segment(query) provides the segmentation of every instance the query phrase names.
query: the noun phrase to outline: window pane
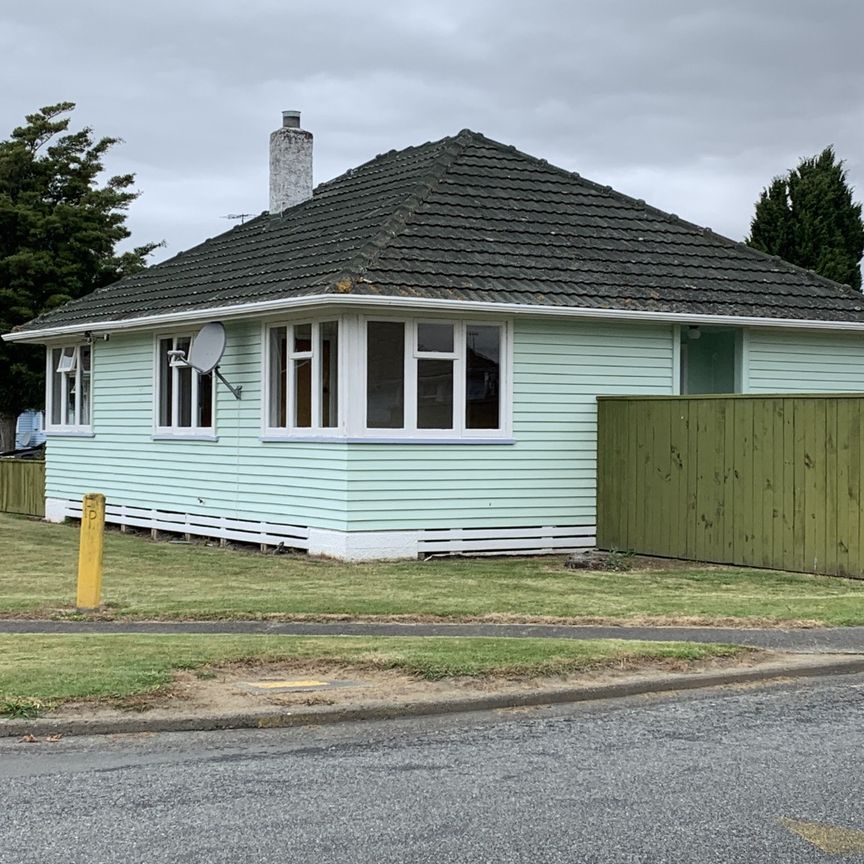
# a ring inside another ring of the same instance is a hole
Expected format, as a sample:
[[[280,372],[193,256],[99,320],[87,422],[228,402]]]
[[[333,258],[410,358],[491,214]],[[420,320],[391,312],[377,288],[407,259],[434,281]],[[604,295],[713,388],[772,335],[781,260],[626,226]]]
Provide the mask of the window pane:
[[[75,373],[69,374],[64,374],[66,381],[66,401],[63,421],[65,425],[75,425],[76,378]]]
[[[52,405],[51,416],[51,423],[54,425],[60,425],[62,421],[62,400],[61,385],[62,375],[56,372],[57,366],[60,360],[61,353],[61,349],[52,349],[50,353],[51,360],[50,364],[51,384],[51,401]]]
[[[59,373],[68,373],[74,371],[76,367],[76,350],[74,346],[68,346],[61,349],[56,368]]]
[[[331,322],[322,322],[319,327],[321,347],[321,379],[320,383],[321,425],[324,429],[338,426],[338,322]]]
[[[367,322],[367,428],[404,428],[404,324],[400,322]]]
[[[182,366],[177,368],[178,406],[178,417],[176,421],[176,426],[189,429],[192,425],[192,380],[193,370],[187,366]],[[176,349],[184,351],[188,357],[190,338],[176,338]]]
[[[452,324],[441,324],[419,323],[417,327],[417,352],[429,352],[452,353],[454,349],[454,329]]]
[[[294,325],[294,342],[293,353],[312,352],[311,324]]]
[[[90,425],[90,412],[91,390],[90,372],[91,368],[91,347],[88,345],[83,345],[79,348],[80,370],[80,424],[86,426]]]
[[[287,389],[287,332],[285,327],[271,329],[270,334],[270,347],[269,374],[270,378],[269,409],[269,425],[273,428],[285,428],[287,424],[286,397]]]
[[[81,381],[80,423],[84,426],[90,426],[90,407],[91,395],[90,376],[82,374]]]
[[[453,361],[440,359],[420,359],[417,363],[417,426],[421,429],[449,429],[453,427]]]
[[[180,367],[178,370],[178,410],[179,416],[177,420],[177,427],[188,428],[192,426],[192,380],[193,370],[189,367]]]
[[[311,380],[312,362],[309,358],[293,360],[294,366],[294,426],[300,428],[309,428],[312,424],[311,396],[312,392]]]
[[[704,328],[694,328],[683,333],[681,359],[685,370],[684,381],[687,394],[735,393],[736,332],[732,329],[722,330],[712,330]]]
[[[170,426],[172,421],[171,412],[173,389],[173,371],[170,365],[170,358],[168,353],[173,347],[173,339],[161,339],[159,345],[159,416],[158,425],[163,427]]]
[[[213,410],[213,373],[199,375],[198,391],[197,424],[198,428],[210,428],[213,424],[212,414]]]
[[[466,339],[466,429],[500,429],[500,339],[501,329],[497,326],[478,326],[472,325],[467,328]]]

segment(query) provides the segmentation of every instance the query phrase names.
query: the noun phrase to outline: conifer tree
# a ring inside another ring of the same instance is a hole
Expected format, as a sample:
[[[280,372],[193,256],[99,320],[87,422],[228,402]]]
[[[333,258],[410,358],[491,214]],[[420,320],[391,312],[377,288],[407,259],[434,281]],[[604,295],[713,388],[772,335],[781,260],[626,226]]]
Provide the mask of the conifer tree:
[[[757,203],[747,243],[762,251],[779,256],[792,263],[809,269],[823,276],[861,290],[860,262],[864,253],[864,226],[861,203],[854,203],[842,160],[837,160],[833,148],[829,146],[816,156],[802,159],[797,168],[774,180],[763,190]]]
[[[158,244],[147,244],[118,255],[116,245],[130,236],[125,224],[127,207],[138,197],[132,173],[101,180],[104,156],[120,139],[107,137],[96,140],[90,127],[69,133],[70,113],[76,106],[71,102],[60,102],[27,116],[25,125],[15,128],[8,139],[0,141],[0,333],[4,333],[44,312],[86,294],[146,266],[146,258]],[[34,346],[11,344],[0,341],[0,452],[14,448],[16,418],[21,411],[43,406],[44,349]]]

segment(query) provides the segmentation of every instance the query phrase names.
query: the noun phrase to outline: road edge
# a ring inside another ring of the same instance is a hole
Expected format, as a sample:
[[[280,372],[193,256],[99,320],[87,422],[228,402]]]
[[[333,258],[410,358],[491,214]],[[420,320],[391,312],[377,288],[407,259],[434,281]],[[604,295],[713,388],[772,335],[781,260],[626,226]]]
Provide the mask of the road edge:
[[[760,667],[704,672],[671,674],[650,679],[608,683],[593,686],[549,688],[519,693],[494,694],[436,701],[373,703],[348,708],[312,707],[299,710],[272,709],[264,711],[170,717],[133,716],[108,719],[64,719],[60,718],[0,719],[0,738],[99,735],[279,728],[370,720],[382,720],[606,700],[649,694],[691,690],[739,684],[776,682],[801,678],[864,673],[864,655],[842,656],[826,661],[822,659],[807,663],[783,663]]]

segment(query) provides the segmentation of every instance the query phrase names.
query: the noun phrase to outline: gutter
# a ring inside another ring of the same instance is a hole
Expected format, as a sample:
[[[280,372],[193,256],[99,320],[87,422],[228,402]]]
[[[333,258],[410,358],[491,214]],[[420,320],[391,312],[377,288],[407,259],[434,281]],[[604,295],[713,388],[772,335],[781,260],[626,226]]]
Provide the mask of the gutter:
[[[528,304],[468,301],[443,299],[323,294],[176,312],[172,312],[114,321],[97,321],[4,334],[2,340],[13,343],[41,343],[65,336],[131,331],[192,322],[197,323],[219,320],[238,320],[282,311],[312,309],[324,306],[358,307],[426,311],[455,311],[482,314],[514,314],[567,319],[590,319],[663,323],[686,325],[723,325],[745,327],[788,328],[797,330],[864,332],[864,321],[840,321],[662,312],[586,307],[563,307]]]

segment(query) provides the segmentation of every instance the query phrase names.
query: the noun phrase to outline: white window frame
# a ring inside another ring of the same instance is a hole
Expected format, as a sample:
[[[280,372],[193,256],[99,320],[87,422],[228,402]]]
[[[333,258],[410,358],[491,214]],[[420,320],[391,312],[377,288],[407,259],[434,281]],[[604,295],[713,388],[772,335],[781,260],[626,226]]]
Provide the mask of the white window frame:
[[[333,439],[345,437],[347,428],[347,414],[345,378],[345,362],[346,352],[344,315],[325,315],[312,318],[281,319],[263,324],[262,331],[262,440]],[[337,422],[336,426],[326,427],[321,425],[322,412],[321,393],[322,353],[320,349],[320,328],[322,324],[336,322],[338,335],[337,376]],[[270,348],[271,332],[287,328],[286,350],[286,391],[283,395],[286,408],[286,426],[274,426],[270,424],[272,372],[270,362]],[[312,359],[311,390],[312,425],[304,427],[294,426],[295,405],[293,361],[305,358]],[[310,324],[312,348],[310,352],[294,352],[293,328]]]
[[[673,337],[675,341],[674,362],[677,371],[672,391],[677,395],[689,395],[688,382],[690,343],[689,332],[691,328],[676,324],[673,328]],[[735,337],[733,363],[734,394],[746,393],[749,389],[749,329],[737,327],[721,329],[733,329]],[[713,330],[720,328],[709,328]]]
[[[85,343],[61,343],[46,345],[46,371],[45,390],[46,394],[45,431],[48,435],[82,436],[91,437],[93,433],[93,396],[94,374],[94,347]],[[67,372],[59,373],[53,362],[53,352],[58,349],[64,352],[72,350],[73,365],[75,377],[75,422],[71,424],[63,422],[56,424],[52,422],[54,405],[53,400],[53,385],[55,376],[60,375],[60,390],[61,416],[65,415],[65,408],[68,391],[71,369]],[[80,355],[82,347],[90,347],[90,366],[89,373],[90,383],[87,404],[90,423],[81,423],[82,407],[81,390],[82,368]]]
[[[198,331],[184,331],[162,332],[154,334],[153,349],[153,440],[169,439],[174,440],[218,440],[216,432],[217,396],[216,377],[212,374],[211,383],[212,388],[211,405],[211,425],[205,427],[176,425],[176,421],[179,417],[179,367],[172,368],[172,404],[171,409],[172,425],[160,425],[161,394],[160,389],[160,345],[163,340],[172,339],[175,346],[178,339],[189,339],[190,343]],[[197,415],[197,406],[201,373],[191,369],[190,416],[194,419]]]
[[[422,441],[450,440],[465,441],[511,439],[512,432],[512,322],[507,320],[413,317],[375,314],[359,316],[359,362],[361,385],[357,390],[359,401],[355,416],[360,418],[354,434],[363,439]],[[404,425],[401,429],[368,427],[366,418],[367,378],[367,343],[368,325],[370,321],[390,321],[405,324],[405,358]],[[469,326],[498,326],[501,334],[500,357],[499,429],[468,429],[465,422],[466,404],[466,333]],[[417,428],[417,360],[424,359],[452,359],[454,364],[454,386],[453,395],[454,409],[453,428],[445,429]],[[419,324],[452,324],[454,328],[454,352],[419,352],[417,348],[417,328]]]

